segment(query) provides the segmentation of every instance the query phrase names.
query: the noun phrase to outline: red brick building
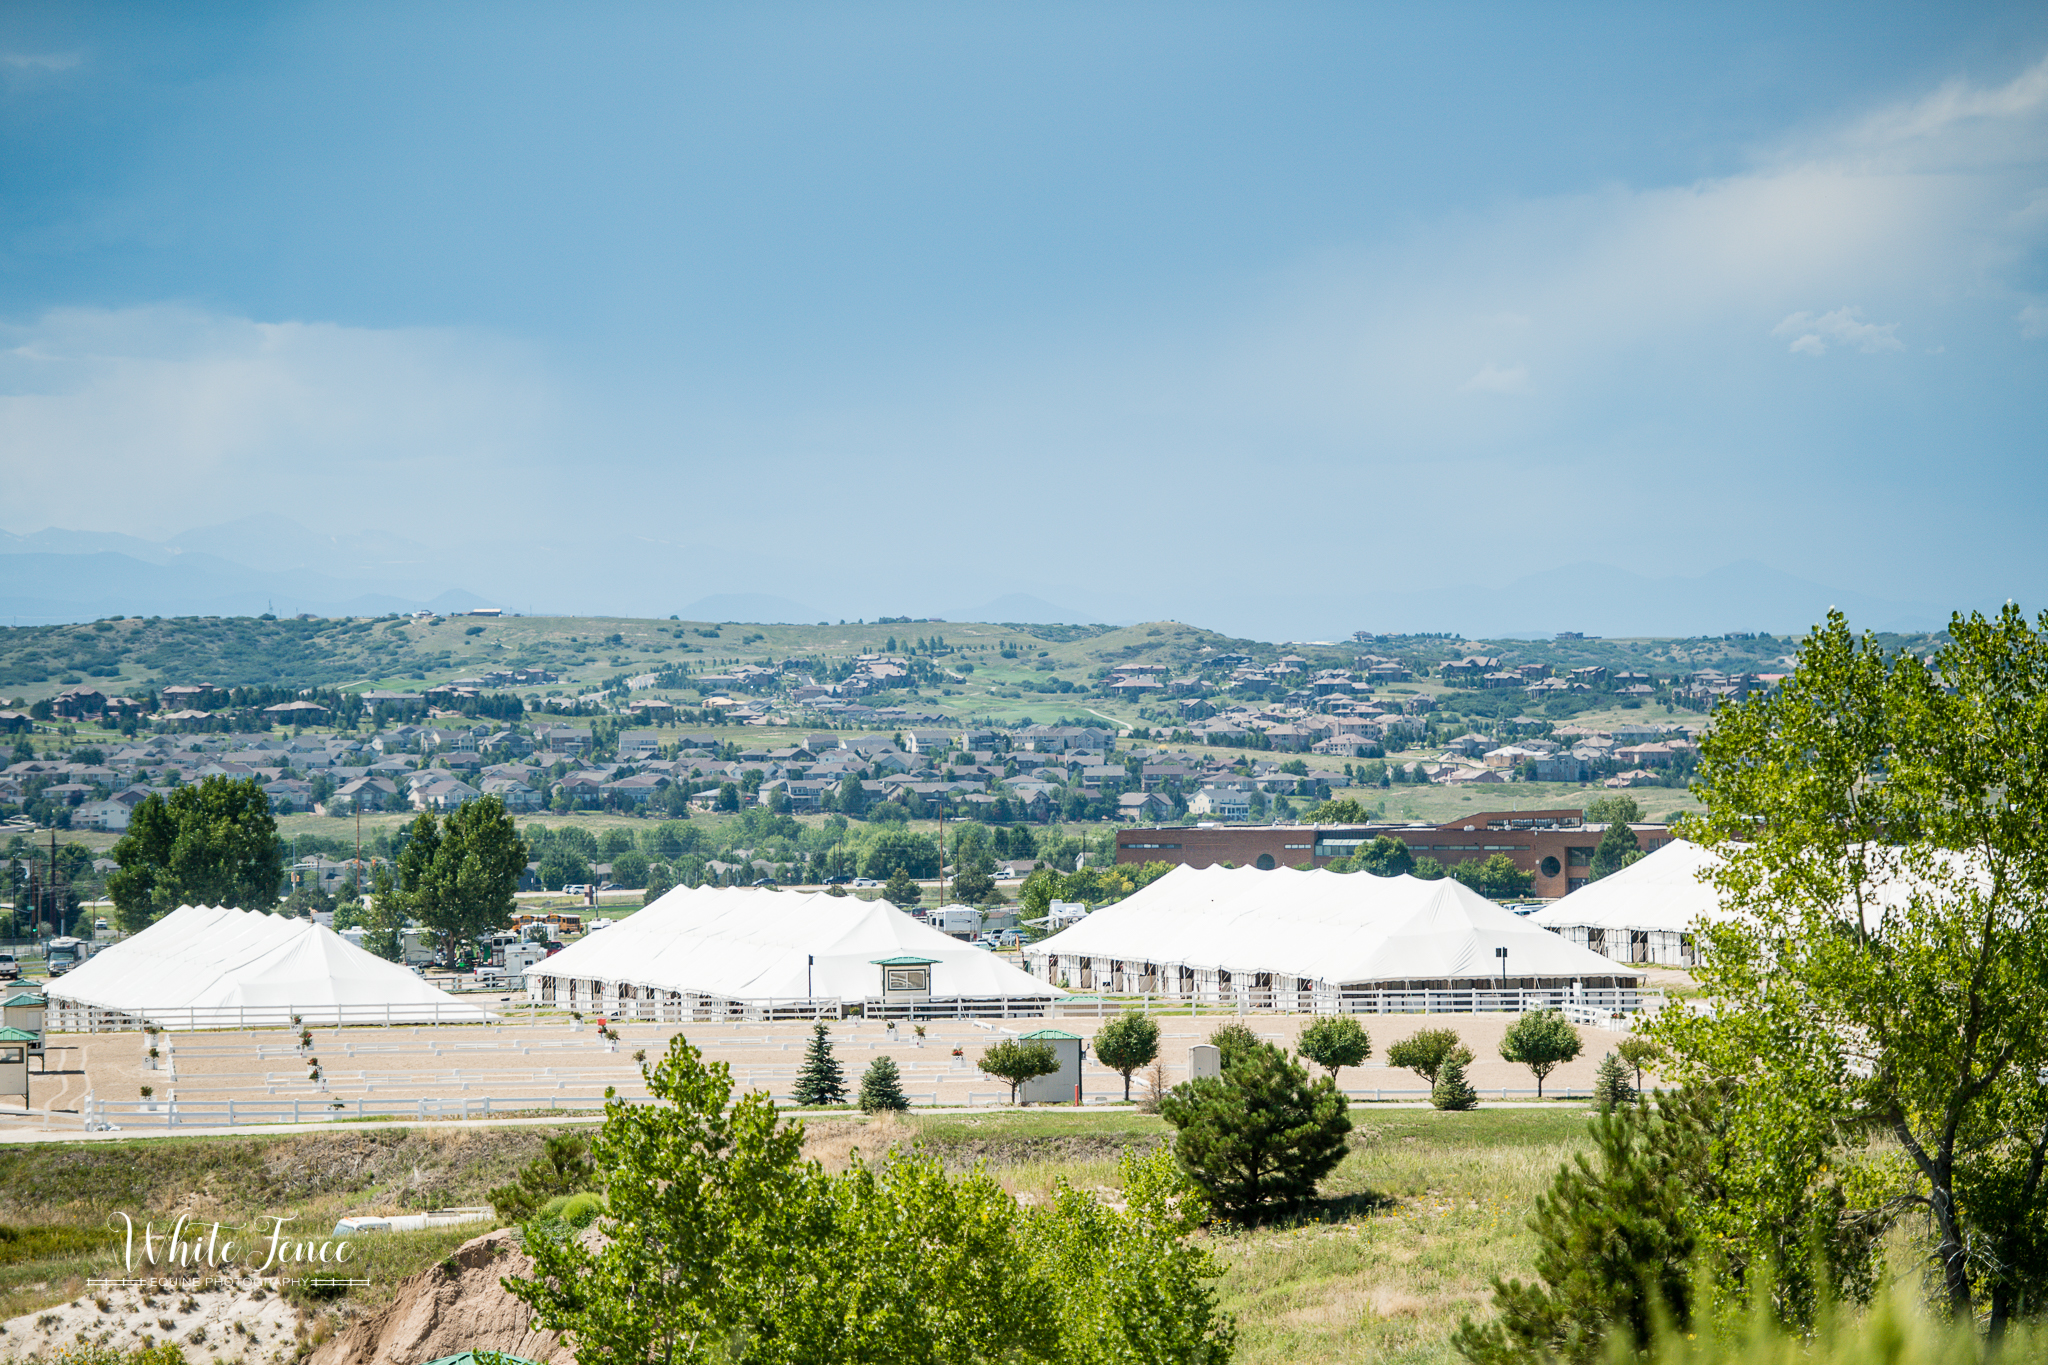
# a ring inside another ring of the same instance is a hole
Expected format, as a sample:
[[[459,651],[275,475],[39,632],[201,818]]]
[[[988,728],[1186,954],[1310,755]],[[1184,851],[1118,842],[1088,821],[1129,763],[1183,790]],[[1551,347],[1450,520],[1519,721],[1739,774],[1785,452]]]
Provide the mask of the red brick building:
[[[1417,859],[1429,856],[1446,866],[1503,852],[1523,871],[1535,874],[1534,897],[1558,898],[1589,881],[1593,854],[1605,825],[1587,825],[1578,809],[1473,813],[1441,825],[1208,825],[1131,828],[1118,831],[1118,863],[1164,862],[1202,867],[1220,864],[1266,868],[1327,865],[1384,835],[1404,841]],[[1662,823],[1631,826],[1639,848],[1647,854],[1674,837]]]

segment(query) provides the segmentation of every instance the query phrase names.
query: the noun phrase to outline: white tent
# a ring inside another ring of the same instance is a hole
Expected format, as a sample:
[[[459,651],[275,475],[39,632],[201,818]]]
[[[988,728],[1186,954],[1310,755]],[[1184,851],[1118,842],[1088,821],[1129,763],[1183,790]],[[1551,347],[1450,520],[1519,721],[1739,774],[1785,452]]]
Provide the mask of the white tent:
[[[1633,864],[1588,884],[1529,916],[1529,920],[1614,961],[1690,967],[1695,959],[1694,929],[1701,921],[1722,916],[1718,892],[1707,877],[1720,862],[1719,855],[1702,846],[1676,838]]]
[[[491,1015],[430,985],[410,971],[355,947],[332,930],[308,921],[222,907],[185,906],[99,954],[50,985],[53,1007],[99,1011],[123,1019],[146,1020],[167,1028],[285,1026],[296,1014],[305,1024],[479,1022]]]
[[[1275,1000],[1292,1008],[1298,996],[1318,1001],[1396,992],[1633,989],[1636,977],[1617,974],[1614,964],[1535,926],[1453,880],[1211,866],[1178,868],[1121,902],[1102,908],[1077,925],[1024,950],[1034,972],[1081,989],[1206,996],[1271,991]]]
[[[572,1008],[608,1013],[650,1012],[657,1017],[770,1012],[814,1013],[826,1002],[881,1002],[884,959],[919,958],[930,962],[931,1012],[1035,1014],[1061,992],[989,953],[921,923],[884,901],[749,888],[676,888],[637,913],[527,969],[525,975],[534,998]]]

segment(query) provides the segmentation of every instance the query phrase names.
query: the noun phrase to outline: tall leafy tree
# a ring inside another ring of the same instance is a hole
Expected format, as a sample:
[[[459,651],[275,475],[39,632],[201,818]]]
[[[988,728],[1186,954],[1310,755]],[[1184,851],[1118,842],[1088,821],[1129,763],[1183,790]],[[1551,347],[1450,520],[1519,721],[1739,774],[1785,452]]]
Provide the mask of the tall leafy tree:
[[[1108,1021],[1096,1034],[1093,1041],[1096,1056],[1103,1065],[1121,1074],[1124,1082],[1124,1101],[1130,1100],[1131,1075],[1137,1070],[1152,1063],[1159,1056],[1160,1030],[1156,1021],[1146,1015],[1127,1011]]]
[[[1387,1055],[1388,1065],[1413,1070],[1433,1086],[1445,1059],[1462,1048],[1460,1037],[1454,1029],[1441,1028],[1421,1030],[1391,1045]]]
[[[1368,1033],[1353,1015],[1337,1015],[1316,1020],[1303,1030],[1297,1042],[1298,1053],[1327,1070],[1333,1085],[1341,1068],[1359,1066],[1371,1055],[1372,1047]]]
[[[107,878],[121,928],[132,934],[180,905],[220,905],[249,910],[268,910],[277,902],[283,855],[266,794],[253,779],[232,780],[216,775],[176,789],[168,797],[154,792],[134,808],[127,833],[112,849],[120,868]]]
[[[1814,1240],[1798,1215],[1851,1164],[1834,1146],[1843,1136],[1879,1131],[1896,1143],[1908,1174],[1896,1187],[1858,1198],[1866,1221],[1906,1208],[1924,1209],[1930,1265],[1956,1318],[1981,1313],[1994,1332],[2048,1301],[2048,855],[2048,619],[2031,622],[2010,604],[1995,617],[1955,616],[1946,642],[1928,659],[1853,634],[1839,612],[1809,635],[1781,689],[1722,709],[1704,741],[1697,790],[1708,811],[1683,829],[1724,854],[1714,878],[1730,915],[1702,928],[1699,976],[1706,1009],[1666,1011],[1650,1030],[1674,1055],[1666,1071],[1679,1079],[1730,1078],[1730,1140],[1741,1152],[1725,1218],[1713,1231],[1753,1257],[1841,1282],[1859,1263],[1808,1266],[1804,1248]],[[1814,1295],[1795,1282],[1780,1289],[1781,1311],[1795,1318]],[[1749,1228],[1767,1228],[1778,1242],[1755,1245]]]
[[[459,944],[473,943],[480,935],[507,927],[512,918],[518,881],[526,866],[526,847],[500,800],[495,795],[466,803],[442,820],[423,810],[410,827],[408,840],[397,858],[400,904],[439,940],[442,952],[452,957]]]
[[[1643,856],[1633,830],[1623,821],[1616,819],[1607,824],[1596,845],[1591,864],[1591,878],[1596,880],[1609,875],[1633,863]]]
[[[1559,1010],[1540,1010],[1522,1014],[1504,1033],[1499,1051],[1503,1060],[1527,1066],[1536,1079],[1539,1099],[1546,1076],[1559,1065],[1576,1058],[1583,1049],[1583,1038]]]
[[[1342,1160],[1351,1126],[1345,1102],[1328,1078],[1313,1081],[1280,1047],[1263,1043],[1236,1055],[1220,1077],[1193,1079],[1166,1094],[1159,1111],[1178,1131],[1175,1154],[1221,1214],[1241,1222],[1253,1222],[1297,1208],[1314,1197],[1319,1181]]]
[[[1053,1048],[1044,1040],[1025,1041],[1005,1038],[987,1049],[977,1063],[979,1069],[1008,1083],[1011,1088],[1011,1101],[1015,1104],[1021,1084],[1037,1077],[1057,1073],[1061,1065]]]

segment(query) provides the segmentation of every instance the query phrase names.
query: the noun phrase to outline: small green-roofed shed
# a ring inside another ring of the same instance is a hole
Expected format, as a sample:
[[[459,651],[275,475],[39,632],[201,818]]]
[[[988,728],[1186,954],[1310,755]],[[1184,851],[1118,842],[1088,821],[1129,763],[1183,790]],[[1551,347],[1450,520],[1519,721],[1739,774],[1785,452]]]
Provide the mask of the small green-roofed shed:
[[[28,1061],[30,1045],[39,1042],[39,1034],[13,1028],[0,1028],[0,1100],[18,1097],[24,1110],[29,1106],[29,1078]]]
[[[1017,1041],[1024,1043],[1040,1042],[1051,1048],[1061,1064],[1060,1071],[1025,1082],[1020,1091],[1020,1099],[1027,1103],[1078,1104],[1082,1102],[1082,1069],[1084,1041],[1081,1037],[1058,1029],[1047,1028],[1021,1035]]]

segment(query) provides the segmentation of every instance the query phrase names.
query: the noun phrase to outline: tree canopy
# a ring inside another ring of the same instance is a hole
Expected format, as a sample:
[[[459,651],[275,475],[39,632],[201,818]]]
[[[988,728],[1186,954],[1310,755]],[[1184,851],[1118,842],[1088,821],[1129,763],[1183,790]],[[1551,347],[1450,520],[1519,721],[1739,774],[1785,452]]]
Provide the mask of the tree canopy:
[[[2048,1306],[2048,1028],[2048,646],[2048,615],[2032,623],[2010,604],[1995,617],[1955,616],[1946,643],[1927,659],[1854,635],[1838,611],[1809,635],[1781,688],[1721,709],[1704,740],[1697,788],[1707,814],[1683,822],[1683,832],[1724,854],[1714,878],[1729,915],[1701,929],[1702,1009],[1664,1011],[1649,1030],[1673,1055],[1664,1072],[1686,1082],[1727,1078],[1730,1142],[1739,1152],[1718,1234],[1752,1258],[1842,1282],[1855,1265],[1807,1266],[1808,1210],[1835,1201],[1827,1229],[1924,1209],[1929,1261],[1955,1317],[1982,1313],[1995,1333],[2015,1316]],[[1897,1143],[1897,1163],[1857,1163],[1852,1145],[1874,1131]],[[1859,1169],[1891,1173],[1884,1179],[1851,1179]]]
[[[108,889],[123,931],[134,933],[180,905],[215,905],[266,911],[277,903],[281,874],[281,848],[266,794],[253,778],[236,780],[215,776],[176,789],[167,797],[154,792],[133,808],[127,833],[113,846],[113,857],[121,866],[108,877]]]
[[[509,924],[515,905],[514,894],[527,862],[526,847],[499,799],[494,796],[468,802],[441,820],[425,810],[411,824],[405,846],[397,858],[399,905],[439,939],[443,952],[452,956],[460,946]]]
[[[1298,1207],[1315,1196],[1318,1182],[1342,1160],[1351,1126],[1345,1101],[1328,1078],[1312,1081],[1280,1047],[1264,1043],[1235,1053],[1219,1077],[1199,1078],[1176,1087],[1163,1098],[1159,1112],[1179,1131],[1174,1153],[1220,1214],[1249,1223]]]

